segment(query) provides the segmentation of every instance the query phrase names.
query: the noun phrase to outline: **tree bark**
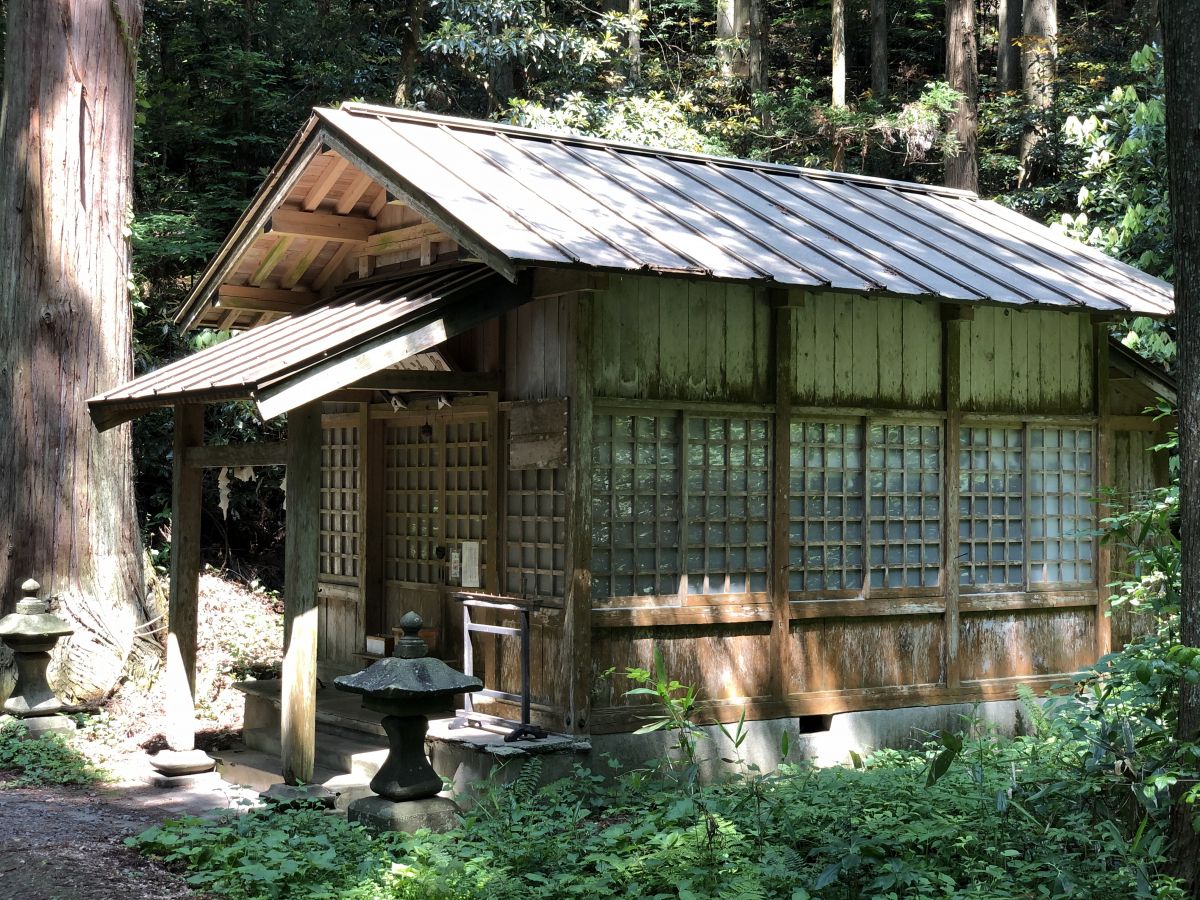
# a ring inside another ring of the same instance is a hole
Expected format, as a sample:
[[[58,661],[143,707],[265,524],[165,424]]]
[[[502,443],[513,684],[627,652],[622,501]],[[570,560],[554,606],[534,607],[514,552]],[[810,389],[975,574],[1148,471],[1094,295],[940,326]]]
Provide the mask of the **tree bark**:
[[[1021,60],[1020,49],[1017,42],[1022,33],[1022,0],[998,0],[997,68],[996,72],[997,88],[1003,92],[1016,91],[1020,85]]]
[[[871,42],[871,70],[872,93],[876,100],[884,100],[889,93],[888,48],[888,17],[887,0],[870,0]]]
[[[133,498],[130,432],[128,425],[98,435],[90,421],[84,400],[131,377],[132,310],[128,295],[129,249],[125,231],[130,213],[136,48],[142,25],[141,1],[13,0],[8,7],[0,133],[0,347],[0,606],[11,611],[21,579],[35,576],[57,600],[56,611],[76,625],[53,671],[56,689],[71,699],[97,698],[118,682],[132,651],[150,650],[134,634],[145,618],[139,531]]]
[[[950,86],[964,95],[953,116],[951,124],[959,145],[958,153],[945,159],[945,182],[947,186],[974,191],[978,189],[977,136],[978,73],[975,0],[946,0],[947,80]]]
[[[1023,15],[1023,29],[1021,54],[1025,100],[1035,117],[1054,103],[1057,56],[1057,17],[1056,0],[1024,0]],[[1045,134],[1045,127],[1036,120],[1025,127],[1020,144],[1020,172],[1017,183],[1021,186],[1029,185],[1034,179],[1036,164],[1034,154]]]
[[[716,9],[717,45],[717,52],[721,76],[728,78],[747,78],[750,74],[750,67],[747,56],[746,43],[750,17],[749,0],[718,0]]]
[[[750,87],[752,93],[763,93],[768,90],[769,84],[768,44],[769,40],[769,15],[767,9],[767,0],[748,0],[748,60]]]
[[[405,11],[407,23],[401,47],[400,68],[394,99],[396,106],[406,106],[411,103],[412,81],[420,53],[420,45],[423,34],[423,26],[428,0],[407,0]]]
[[[831,24],[832,28],[831,41],[832,72],[831,106],[846,106],[845,0],[831,0]]]
[[[630,80],[636,82],[641,80],[641,51],[640,30],[641,0],[628,0],[628,12],[635,22],[630,28],[627,36],[629,55]]]
[[[1163,9],[1170,204],[1173,224],[1180,390],[1178,407],[1180,468],[1181,564],[1180,642],[1187,646],[1200,647],[1200,209],[1194,201],[1200,193],[1200,63],[1195,51],[1200,44],[1200,20],[1188,0],[1164,0]],[[1178,801],[1172,810],[1171,828],[1175,874],[1187,881],[1191,897],[1200,896],[1200,841],[1193,825],[1198,808]],[[1200,741],[1200,688],[1182,679],[1177,735],[1180,743]]]

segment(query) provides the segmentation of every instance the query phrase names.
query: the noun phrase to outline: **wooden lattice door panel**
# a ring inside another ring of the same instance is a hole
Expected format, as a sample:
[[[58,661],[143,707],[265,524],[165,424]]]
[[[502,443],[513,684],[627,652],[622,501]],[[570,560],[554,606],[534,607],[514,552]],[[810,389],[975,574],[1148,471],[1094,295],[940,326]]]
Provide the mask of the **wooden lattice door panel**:
[[[359,428],[354,425],[331,425],[322,428],[320,504],[319,573],[321,581],[358,586],[362,548],[362,526],[360,510],[360,443]]]
[[[1095,541],[1092,532],[1095,527],[1095,513],[1092,498],[1095,492],[1093,441],[1093,431],[1089,428],[1031,427],[1027,431],[1027,447],[1029,458],[1029,579],[1031,583],[1091,583],[1095,577]]]
[[[566,495],[567,468],[527,468],[507,470],[505,530],[505,590],[512,595],[530,597],[565,597],[565,542],[567,502]]]
[[[993,589],[1014,588],[1018,590],[1024,588],[1025,500],[1025,475],[1024,433],[1021,427],[961,427],[959,437],[959,504],[960,584]]]
[[[386,422],[384,437],[384,489],[385,511],[384,552],[386,581],[393,584],[440,585],[448,583],[451,554],[466,540],[480,543],[481,575],[488,563],[486,545],[490,455],[486,417],[416,415]]]

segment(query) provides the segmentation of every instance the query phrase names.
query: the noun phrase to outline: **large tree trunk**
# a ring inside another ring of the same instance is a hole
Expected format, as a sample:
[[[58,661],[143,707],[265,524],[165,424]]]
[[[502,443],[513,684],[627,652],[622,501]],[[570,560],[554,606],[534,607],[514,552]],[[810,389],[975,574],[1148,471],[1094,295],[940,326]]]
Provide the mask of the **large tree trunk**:
[[[1163,9],[1170,203],[1173,224],[1179,365],[1179,429],[1182,586],[1181,593],[1180,640],[1185,646],[1200,647],[1200,209],[1194,201],[1200,194],[1200,58],[1195,53],[1200,44],[1200,19],[1188,0],[1164,0]],[[1173,807],[1171,827],[1176,874],[1188,881],[1192,897],[1200,896],[1200,841],[1193,825],[1198,808],[1179,802]],[[1181,743],[1200,741],[1200,687],[1181,679],[1180,708],[1176,735]]]
[[[845,0],[831,0],[831,41],[832,75],[831,106],[846,106],[846,64],[845,41]]]
[[[749,0],[748,9],[748,61],[750,85],[752,93],[765,93],[769,86],[768,43],[769,39],[769,15],[767,9],[767,0]]]
[[[998,24],[996,80],[998,90],[1005,92],[1017,90],[1021,83],[1020,51],[1018,41],[1022,33],[1022,0],[998,0]]]
[[[952,118],[952,126],[959,145],[958,153],[945,159],[945,182],[947,186],[974,191],[978,191],[977,132],[978,74],[975,0],[946,0],[947,80],[950,86],[964,95]]]
[[[889,94],[888,47],[888,17],[887,0],[870,0],[871,44],[871,73],[872,93],[876,100],[884,100]]]
[[[1054,102],[1057,58],[1057,17],[1056,0],[1024,0],[1023,17],[1023,31],[1021,53],[1025,101],[1035,115],[1051,106]],[[1023,186],[1033,182],[1035,165],[1034,153],[1045,134],[1045,126],[1035,121],[1025,128],[1020,145],[1020,170],[1018,184]]]
[[[131,377],[131,305],[128,298],[129,254],[125,232],[130,214],[136,46],[143,22],[140,1],[10,0],[8,8],[0,132],[0,344],[0,604],[9,612],[21,580],[34,576],[57,601],[56,610],[77,626],[53,671],[57,688],[71,698],[95,698],[115,686],[135,645],[135,631],[144,621],[140,544],[132,490],[132,457],[128,425],[98,435],[89,420],[85,399]]]
[[[750,19],[749,0],[718,0],[716,9],[717,45],[718,60],[721,74],[727,78],[739,77],[744,78],[751,74],[745,46]]]
[[[419,58],[423,29],[423,22],[427,7],[427,0],[408,0],[405,7],[406,29],[401,46],[400,69],[393,102],[398,106],[405,106],[411,104],[412,81]]]

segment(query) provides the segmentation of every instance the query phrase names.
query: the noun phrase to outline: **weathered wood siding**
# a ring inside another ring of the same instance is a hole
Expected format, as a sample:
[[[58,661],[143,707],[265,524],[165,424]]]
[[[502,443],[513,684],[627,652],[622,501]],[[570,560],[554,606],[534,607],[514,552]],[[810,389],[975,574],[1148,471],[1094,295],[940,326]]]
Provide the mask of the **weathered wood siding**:
[[[1073,672],[1096,660],[1094,605],[1083,609],[1028,609],[1006,613],[966,614],[962,618],[959,650],[963,681],[1038,676]]]
[[[749,286],[651,277],[613,276],[607,289],[595,297],[591,327],[593,342],[593,390],[598,397],[652,400],[767,402],[772,399],[770,309],[764,295]]]
[[[533,300],[508,313],[504,323],[504,346],[505,400],[533,400],[562,397],[567,394],[573,347],[575,294],[563,294]]]
[[[908,685],[937,684],[944,682],[944,630],[941,616],[889,616],[796,621],[792,623],[793,663],[788,685],[790,694],[892,687]]]
[[[1095,410],[1095,355],[1092,324],[1087,314],[991,307],[978,307],[972,320],[963,323],[960,365],[961,404],[964,412],[1052,414],[1088,414]]]
[[[939,308],[937,303],[895,299],[871,299],[848,294],[811,294],[801,307],[791,312],[793,351],[793,402],[799,406],[824,406],[940,409],[942,401],[942,333]]]

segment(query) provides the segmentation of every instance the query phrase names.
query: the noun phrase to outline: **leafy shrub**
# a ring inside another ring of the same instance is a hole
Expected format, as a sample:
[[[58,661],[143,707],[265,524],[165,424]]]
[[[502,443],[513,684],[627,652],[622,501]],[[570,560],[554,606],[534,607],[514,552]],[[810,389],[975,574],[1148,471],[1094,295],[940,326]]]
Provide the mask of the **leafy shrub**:
[[[104,773],[99,770],[62,735],[50,734],[35,738],[29,736],[26,727],[14,719],[0,725],[0,771],[15,771],[16,777],[6,782],[11,786],[35,786],[57,784],[88,784],[103,779]]]

